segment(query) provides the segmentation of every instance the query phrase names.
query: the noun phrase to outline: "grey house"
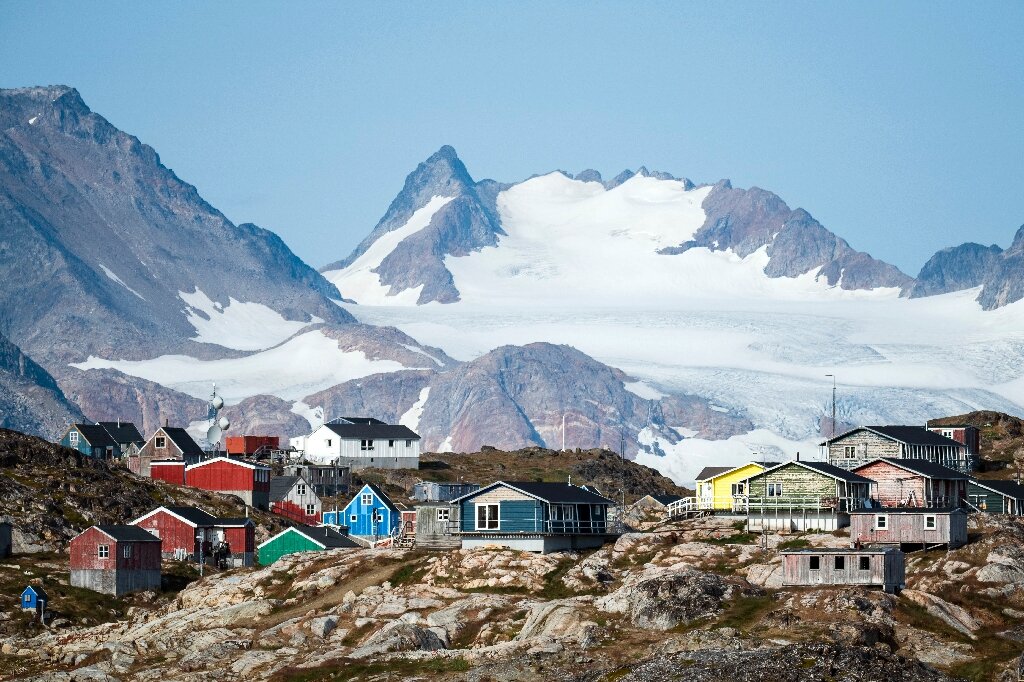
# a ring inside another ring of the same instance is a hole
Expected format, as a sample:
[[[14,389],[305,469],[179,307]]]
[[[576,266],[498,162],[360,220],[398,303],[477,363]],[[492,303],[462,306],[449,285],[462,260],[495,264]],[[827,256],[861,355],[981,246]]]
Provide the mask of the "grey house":
[[[967,543],[967,513],[961,508],[898,508],[882,507],[871,509],[862,509],[850,513],[850,538],[863,544],[928,547],[942,545],[952,550]]]
[[[445,502],[433,501],[420,504],[416,506],[415,540],[416,546],[431,549],[458,549],[461,545],[461,538],[458,532],[460,521],[461,506]]]
[[[447,502],[468,494],[480,489],[480,485],[472,483],[458,482],[444,482],[422,481],[414,485],[412,496],[416,501],[431,502]]]
[[[829,464],[846,469],[854,469],[876,459],[885,458],[914,459],[925,460],[964,473],[977,469],[977,456],[969,454],[967,446],[953,439],[919,426],[888,425],[884,426],[859,426],[820,444],[828,450]]]
[[[817,548],[781,552],[783,567],[783,586],[811,586],[856,585],[881,587],[885,592],[895,592],[905,586],[905,562],[903,552],[895,548],[873,549],[840,549]]]

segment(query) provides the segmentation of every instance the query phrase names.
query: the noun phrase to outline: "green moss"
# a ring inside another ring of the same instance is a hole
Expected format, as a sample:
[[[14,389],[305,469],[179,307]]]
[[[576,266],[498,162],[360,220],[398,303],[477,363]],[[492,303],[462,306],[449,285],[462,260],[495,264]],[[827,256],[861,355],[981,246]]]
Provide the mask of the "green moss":
[[[805,548],[810,547],[810,542],[802,538],[790,539],[779,544],[776,548],[780,551]]]

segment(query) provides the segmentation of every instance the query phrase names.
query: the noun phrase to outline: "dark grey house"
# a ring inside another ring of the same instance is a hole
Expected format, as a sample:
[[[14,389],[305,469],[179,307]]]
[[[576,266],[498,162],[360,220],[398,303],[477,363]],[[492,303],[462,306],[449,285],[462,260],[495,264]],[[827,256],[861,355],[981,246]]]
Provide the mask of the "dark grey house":
[[[991,513],[1015,515],[1024,515],[1024,485],[1008,480],[996,480],[968,479],[967,499],[971,506],[980,511]]]

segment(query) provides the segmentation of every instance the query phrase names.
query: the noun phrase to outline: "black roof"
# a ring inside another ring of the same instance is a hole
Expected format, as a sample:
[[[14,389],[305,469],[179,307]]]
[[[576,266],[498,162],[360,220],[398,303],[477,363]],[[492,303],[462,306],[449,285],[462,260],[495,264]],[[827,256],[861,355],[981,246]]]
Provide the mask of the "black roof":
[[[778,466],[796,465],[800,465],[831,477],[853,483],[875,483],[872,480],[849,471],[825,462],[794,460]],[[761,476],[779,467],[775,467],[772,469],[768,469],[754,476]]]
[[[335,548],[358,547],[362,546],[348,537],[331,528],[323,526],[317,527],[301,525],[291,527],[296,531],[317,542],[329,549]]]
[[[133,422],[126,422],[123,421],[119,422],[98,422],[107,432],[113,440],[120,444],[127,444],[134,443],[140,446],[144,445],[145,441]]]
[[[166,506],[164,509],[199,526],[209,526],[216,525],[217,518],[206,512],[196,507],[180,506]]]
[[[949,446],[964,447],[961,443],[921,426],[895,425],[887,425],[881,426],[875,425],[857,427],[824,442],[824,446],[838,441],[859,430],[866,429],[893,440],[913,445]]]
[[[551,503],[609,504],[613,504],[612,500],[592,492],[582,487],[560,482],[531,482],[500,481],[457,499],[464,499],[482,492],[494,486],[505,485],[542,500]]]
[[[24,591],[30,589],[34,591],[37,597],[48,601],[48,595],[44,589],[41,585],[29,584],[31,585],[27,585]]]
[[[875,461],[882,461],[898,467],[902,468],[929,478],[947,479],[956,480],[963,480],[969,478],[964,474],[952,469],[924,459],[903,458],[879,458],[879,459],[855,468],[855,471],[867,466]]]
[[[251,524],[255,525],[251,518],[245,517],[219,517],[215,519],[215,525],[222,527],[240,527]]]
[[[112,447],[117,445],[105,428],[98,424],[94,425],[90,424],[74,423],[71,428],[77,430],[87,442],[94,447]]]
[[[678,500],[682,499],[682,496],[678,495],[670,494],[662,494],[660,495],[650,495],[651,498],[666,506]]]
[[[1008,480],[996,480],[976,479],[970,478],[969,482],[976,485],[990,489],[1004,496],[1019,499],[1024,499],[1024,485],[1019,484],[1014,481]]]
[[[380,423],[371,423],[342,424],[326,423],[325,426],[341,437],[346,438],[371,439],[393,439],[397,440],[408,439],[417,439],[421,437],[404,425],[391,425]]]
[[[143,529],[137,526],[127,525],[98,525],[97,528],[104,533],[120,542],[160,542],[160,539]]]
[[[205,454],[183,427],[162,427],[163,432],[174,442],[184,455],[192,455],[201,456]]]
[[[300,477],[295,474],[290,476],[282,476],[272,477],[270,481],[270,491],[269,493],[271,501],[279,501],[284,499],[288,494]]]
[[[901,514],[943,514],[957,512],[965,513],[964,509],[957,507],[877,507],[868,509],[866,508],[852,510],[850,514],[874,514],[878,515]]]
[[[867,548],[856,549],[854,548],[840,548],[822,547],[820,548],[807,548],[787,550],[780,551],[780,554],[787,555],[800,555],[809,554],[813,555],[817,554],[822,555],[849,554],[884,554],[892,552],[899,552],[899,548],[891,547]]]
[[[337,423],[347,422],[351,424],[376,425],[386,425],[386,423],[378,419],[370,417],[338,417],[327,422],[332,424]]]
[[[696,476],[695,480],[702,481],[712,478],[732,469],[733,467],[714,466],[712,467],[704,467]]]

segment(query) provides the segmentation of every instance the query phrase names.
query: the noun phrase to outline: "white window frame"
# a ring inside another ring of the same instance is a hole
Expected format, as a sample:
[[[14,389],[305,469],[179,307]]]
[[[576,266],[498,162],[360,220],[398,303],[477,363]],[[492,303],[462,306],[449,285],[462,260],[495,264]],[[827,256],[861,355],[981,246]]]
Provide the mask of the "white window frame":
[[[475,530],[480,531],[487,531],[500,530],[500,503],[476,503],[474,517],[475,525]],[[480,508],[487,510],[494,507],[494,518],[492,519],[489,511],[485,511],[484,524],[481,528],[480,519]]]
[[[312,516],[316,514],[316,505],[311,503],[306,505],[306,516]]]
[[[441,521],[448,521],[450,518],[450,509],[438,507],[437,510],[437,515],[436,520],[440,522]]]
[[[360,451],[370,451],[374,450],[374,439],[360,439]]]
[[[846,459],[855,459],[857,455],[856,454],[856,445],[844,445],[843,448],[843,457]]]
[[[131,558],[132,554],[132,544],[125,544],[122,549],[123,558]]]
[[[306,485],[303,483],[298,483],[296,486],[296,494],[299,496],[304,496],[307,494]]]
[[[783,485],[780,481],[780,483],[768,483],[766,488],[766,492],[768,497],[783,497]]]
[[[745,494],[745,482],[741,482],[737,483],[731,483],[731,493],[733,496]]]
[[[933,514],[929,514],[924,516],[923,525],[923,529],[926,531],[937,531],[937,516]],[[932,523],[929,527],[929,520]]]
[[[98,558],[105,559],[109,558],[109,544],[102,544],[98,546]]]
[[[365,507],[372,506],[373,504],[373,493],[363,493],[360,497],[360,504]]]
[[[72,430],[69,434],[69,442],[73,447],[77,447],[79,443],[79,434],[77,430]]]
[[[356,514],[351,514],[350,517],[350,522],[354,523],[357,522],[358,518]]]
[[[874,530],[889,530],[888,519],[888,515],[883,514],[879,515],[875,515]]]

